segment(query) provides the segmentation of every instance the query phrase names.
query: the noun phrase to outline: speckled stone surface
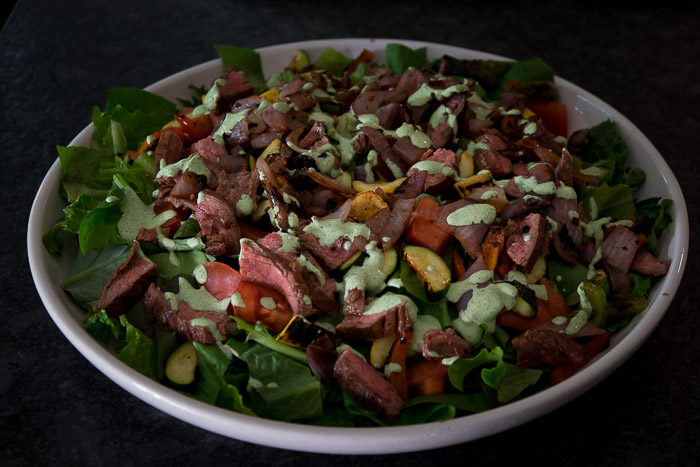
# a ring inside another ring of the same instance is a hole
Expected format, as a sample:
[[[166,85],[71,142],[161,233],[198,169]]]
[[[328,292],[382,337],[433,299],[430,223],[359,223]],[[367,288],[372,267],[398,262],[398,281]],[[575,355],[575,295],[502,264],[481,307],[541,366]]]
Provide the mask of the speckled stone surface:
[[[700,217],[698,145],[700,96],[700,8],[687,2],[663,2],[663,7],[609,2],[583,8],[556,2],[486,2],[478,7],[466,2],[433,2],[430,9],[417,2],[383,1],[379,7],[365,2],[276,2],[180,1],[76,1],[20,0],[0,34],[0,103],[2,227],[0,237],[0,464],[10,466],[39,465],[400,465],[404,467],[433,464],[601,466],[696,465],[700,462],[699,407],[700,263],[694,249]],[[691,220],[691,247],[684,282],[669,311],[647,342],[617,371],[587,393],[546,416],[488,438],[446,448],[403,455],[349,457],[301,453],[257,446],[206,432],[164,414],[137,399],[106,378],[73,348],[50,319],[33,285],[26,254],[26,225],[34,194],[56,156],[55,145],[66,145],[90,121],[91,106],[103,104],[108,88],[120,86],[142,87],[187,67],[216,57],[214,43],[256,47],[299,40],[340,37],[388,37],[448,43],[519,59],[539,55],[562,77],[597,95],[632,120],[666,158],[684,190]]]

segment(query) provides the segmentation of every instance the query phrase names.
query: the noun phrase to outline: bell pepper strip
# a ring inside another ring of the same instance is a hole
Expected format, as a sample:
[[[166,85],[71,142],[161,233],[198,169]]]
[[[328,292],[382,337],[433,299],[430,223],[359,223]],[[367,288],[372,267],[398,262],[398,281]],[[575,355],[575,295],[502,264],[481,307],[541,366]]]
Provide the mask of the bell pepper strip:
[[[198,140],[204,138],[212,133],[213,127],[210,116],[207,114],[202,114],[197,116],[177,114],[174,119],[179,123],[184,133],[194,140]]]
[[[360,63],[367,62],[371,61],[374,57],[374,53],[367,49],[363,49],[363,50],[346,69],[345,72],[348,75],[352,74],[356,69]]]
[[[140,154],[145,151],[148,150],[151,145],[159,139],[160,135],[160,131],[156,131],[143,140],[140,146],[135,150],[130,150],[123,154],[131,160],[137,159]]]
[[[502,251],[503,253],[505,242],[505,229],[499,226],[490,228],[481,246],[481,254],[487,269],[492,271],[495,270],[499,262]]]
[[[512,262],[510,258],[507,253],[507,249],[503,248],[499,257],[498,263],[494,271],[497,275],[501,277],[505,277],[512,267]]]
[[[385,369],[388,368],[388,379],[400,397],[404,400],[408,400],[408,389],[407,376],[406,361],[408,346],[412,337],[411,329],[407,329],[404,336],[397,339],[392,347]]]
[[[453,258],[452,262],[453,270],[453,281],[458,281],[466,272],[466,267],[464,258],[460,252],[458,248],[453,248],[452,252]]]
[[[441,359],[431,360],[420,359],[408,366],[407,373],[407,383],[409,388],[416,389],[420,395],[426,395],[441,394],[445,392],[445,387],[448,374],[449,366],[442,363]]]

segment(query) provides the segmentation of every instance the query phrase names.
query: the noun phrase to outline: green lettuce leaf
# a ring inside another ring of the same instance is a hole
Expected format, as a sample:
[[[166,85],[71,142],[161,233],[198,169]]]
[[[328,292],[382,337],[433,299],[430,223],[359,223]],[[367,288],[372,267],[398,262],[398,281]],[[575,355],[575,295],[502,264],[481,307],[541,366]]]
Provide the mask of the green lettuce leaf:
[[[61,285],[78,303],[89,309],[99,300],[105,285],[114,272],[126,259],[130,255],[131,246],[122,244],[109,244],[102,248],[92,250],[86,254],[78,252],[71,274]]]
[[[216,45],[215,48],[221,59],[225,70],[232,68],[243,74],[249,83],[255,87],[255,93],[260,95],[265,89],[265,78],[263,73],[261,61],[259,53],[253,49],[226,45]]]
[[[487,385],[496,389],[505,372],[503,357],[503,351],[499,346],[492,350],[482,349],[474,358],[460,358],[450,365],[448,372],[448,377],[451,384],[454,388],[462,392],[464,391],[464,381],[467,375],[473,370],[483,366],[495,364],[492,368],[483,368],[481,374],[483,380]]]
[[[513,400],[521,394],[527,388],[536,384],[543,373],[543,370],[532,368],[518,368],[510,364],[505,364],[505,374],[497,389],[497,398],[500,403],[507,403]]]
[[[644,247],[648,251],[654,256],[658,256],[659,252],[658,240],[661,235],[666,229],[670,228],[673,223],[673,219],[670,212],[673,204],[672,200],[668,199],[654,198],[650,198],[637,203],[637,215],[648,217],[653,223],[647,242]]]
[[[320,417],[322,413],[323,389],[320,382],[312,373],[309,367],[270,349],[259,345],[253,347],[239,357],[248,363],[250,378],[248,386],[252,399],[258,403],[253,407],[260,407],[256,411],[268,418],[289,421]]]
[[[241,390],[225,378],[232,364],[232,362],[217,345],[211,344],[210,345],[193,342],[197,356],[198,374],[197,386],[193,397],[204,402],[217,405],[241,413],[249,415],[257,415],[245,402]]]
[[[97,107],[93,108],[92,119],[95,129],[93,140],[99,144],[111,149],[113,154],[120,154],[128,150],[136,150],[145,137],[159,130],[167,123],[173,119],[177,110],[175,104],[162,97],[141,89],[133,88],[117,88],[109,91],[106,102],[104,112]]]
[[[396,43],[391,43],[386,45],[385,52],[388,66],[392,69],[395,74],[400,74],[410,67],[421,69],[429,65],[425,47],[421,47],[414,50],[404,45]]]
[[[337,76],[342,76],[345,69],[354,61],[336,50],[331,48],[327,48],[322,53],[315,63],[316,66],[327,71],[332,75]]]

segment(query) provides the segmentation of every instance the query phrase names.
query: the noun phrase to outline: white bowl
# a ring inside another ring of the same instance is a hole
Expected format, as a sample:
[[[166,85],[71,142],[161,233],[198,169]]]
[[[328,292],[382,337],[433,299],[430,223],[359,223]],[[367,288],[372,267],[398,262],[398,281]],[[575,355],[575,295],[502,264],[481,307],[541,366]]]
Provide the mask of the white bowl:
[[[669,307],[678,288],[685,266],[689,235],[688,217],[684,199],[677,181],[664,159],[644,135],[627,119],[604,102],[570,82],[557,77],[556,82],[563,102],[567,104],[570,131],[591,126],[607,119],[614,120],[629,148],[629,164],[646,172],[647,180],[637,194],[639,199],[655,196],[672,199],[674,224],[660,241],[661,257],[672,259],[670,271],[654,288],[649,297],[649,307],[613,338],[609,349],[572,377],[555,386],[516,402],[485,412],[461,417],[450,421],[411,426],[380,428],[345,428],[319,427],[268,420],[239,414],[194,400],[142,375],[126,365],[85,331],[83,325],[84,311],[75,305],[59,285],[68,275],[76,245],[68,245],[61,258],[52,257],[42,246],[41,237],[61,215],[63,203],[58,194],[61,171],[58,160],[52,166],[39,189],[32,207],[28,228],[28,254],[34,281],[47,310],[61,331],[84,356],[110,379],[141,400],[177,418],[215,433],[245,441],[280,448],[312,452],[344,454],[372,454],[416,451],[441,447],[473,440],[506,430],[534,419],[567,403],[599,382],[622,364],[651,334]],[[379,39],[341,39],[292,43],[259,49],[266,76],[288,64],[297,48],[308,51],[313,61],[326,47],[335,48],[349,57],[357,56],[364,48],[374,51],[379,62],[384,59],[384,49],[387,43],[400,42],[412,48],[426,46],[429,58],[436,58],[446,54],[462,58],[506,58],[452,46],[420,42]],[[188,69],[151,85],[147,89],[172,100],[186,95],[186,86],[208,84],[222,72],[221,62],[216,59]],[[70,144],[79,146],[88,145],[93,129],[90,124]]]

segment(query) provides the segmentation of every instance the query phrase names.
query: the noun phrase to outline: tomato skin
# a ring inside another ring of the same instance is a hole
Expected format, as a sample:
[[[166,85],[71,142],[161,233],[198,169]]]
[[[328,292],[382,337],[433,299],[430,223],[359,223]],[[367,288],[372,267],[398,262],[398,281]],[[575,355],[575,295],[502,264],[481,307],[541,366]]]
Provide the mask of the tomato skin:
[[[566,137],[568,136],[568,127],[567,110],[566,105],[559,101],[540,99],[531,99],[526,101],[526,107],[540,117],[545,128],[555,135]]]
[[[207,274],[207,278],[204,286],[208,292],[214,296],[218,300],[222,300],[231,297],[239,288],[242,278],[239,272],[233,268],[223,263],[211,261],[203,264]]]
[[[231,297],[235,294],[239,294],[243,305],[230,305],[229,313],[253,325],[259,321],[268,326],[275,332],[281,332],[292,317],[293,313],[286,299],[279,293],[267,287],[245,281],[237,270],[221,262],[208,262],[203,265],[208,274],[204,286],[209,293],[219,300]],[[274,300],[275,306],[267,309],[260,301],[266,298]]]
[[[448,375],[449,366],[443,364],[440,359],[434,360],[425,360],[421,359],[416,361],[408,367],[407,382],[409,388],[417,388],[418,392],[422,395],[439,394],[444,393],[446,380]]]
[[[183,130],[183,132],[195,140],[201,139],[209,135],[213,131],[213,126],[210,118],[208,114],[203,114],[198,116],[176,115],[175,120],[179,123]]]
[[[420,217],[416,217],[409,226],[406,232],[405,239],[407,243],[414,245],[422,246],[427,248],[440,255],[452,239],[452,235],[433,223]]]

